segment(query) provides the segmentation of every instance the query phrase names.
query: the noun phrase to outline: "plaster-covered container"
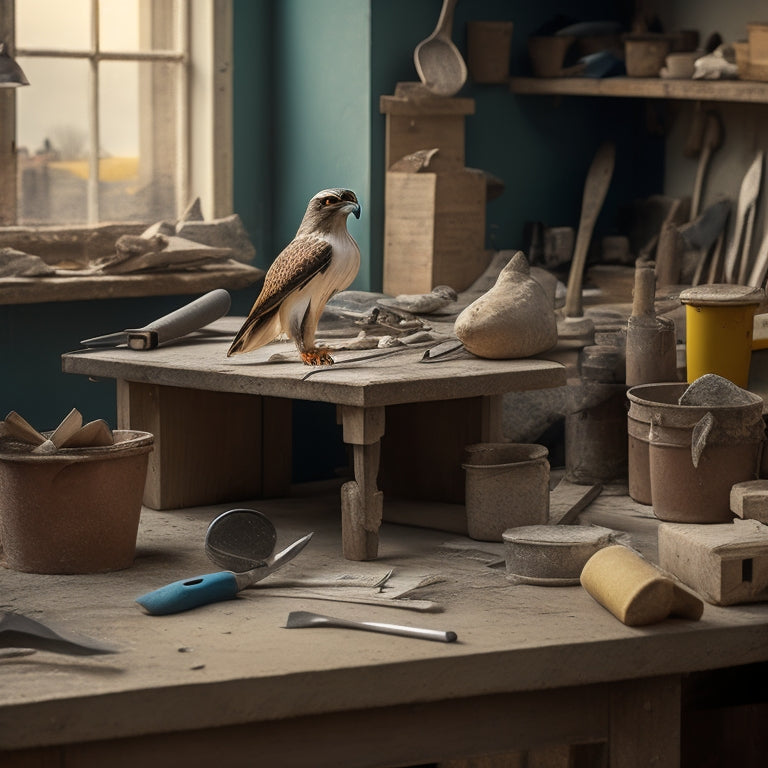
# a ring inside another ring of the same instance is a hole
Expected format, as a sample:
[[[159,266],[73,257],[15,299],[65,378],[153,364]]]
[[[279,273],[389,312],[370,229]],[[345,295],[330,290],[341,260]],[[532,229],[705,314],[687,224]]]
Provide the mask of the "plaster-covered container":
[[[5,439],[0,440],[0,562],[12,569],[25,572],[69,574],[113,571],[129,567],[133,561],[149,456],[154,439],[151,433],[126,430],[114,430],[114,445],[82,448],[60,449],[54,454],[32,453],[32,446]]]

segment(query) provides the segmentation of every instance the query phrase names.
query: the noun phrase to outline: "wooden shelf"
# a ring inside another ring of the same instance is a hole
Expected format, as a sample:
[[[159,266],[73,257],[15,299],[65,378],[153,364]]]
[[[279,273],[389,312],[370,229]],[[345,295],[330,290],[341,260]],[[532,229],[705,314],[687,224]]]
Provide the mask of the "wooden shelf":
[[[215,288],[240,289],[252,285],[264,276],[264,270],[240,263],[233,263],[194,270],[176,272],[162,271],[146,274],[36,277],[0,277],[0,305],[102,299],[195,293],[208,291]]]
[[[509,82],[511,92],[518,94],[593,96],[636,98],[649,98],[708,101],[760,103],[768,103],[768,82],[736,80],[709,81],[705,80],[615,77],[601,79],[568,77],[552,78],[512,77]]]

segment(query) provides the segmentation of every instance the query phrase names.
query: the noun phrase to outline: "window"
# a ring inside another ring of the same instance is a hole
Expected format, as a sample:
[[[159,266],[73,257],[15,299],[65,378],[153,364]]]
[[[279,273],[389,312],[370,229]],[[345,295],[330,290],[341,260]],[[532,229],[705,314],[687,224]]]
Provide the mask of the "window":
[[[230,82],[231,0],[56,0],[5,0],[0,6],[0,39],[8,41],[31,86],[0,90],[0,224],[71,226],[104,222],[151,222],[177,218],[193,197],[201,197],[206,218],[231,213],[231,87]]]

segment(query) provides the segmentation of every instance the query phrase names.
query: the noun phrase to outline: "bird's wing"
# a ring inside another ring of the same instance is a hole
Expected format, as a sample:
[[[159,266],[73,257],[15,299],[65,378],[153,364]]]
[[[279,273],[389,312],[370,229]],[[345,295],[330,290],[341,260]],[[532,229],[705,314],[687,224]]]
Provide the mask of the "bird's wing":
[[[268,270],[262,290],[250,312],[249,317],[262,315],[267,313],[281,302],[286,295],[302,286],[317,273],[325,269],[331,261],[332,247],[328,241],[316,237],[306,236],[294,239],[278,256]]]
[[[233,341],[228,354],[232,354],[245,345],[244,341],[261,322],[271,317],[287,295],[305,285],[312,277],[326,268],[330,262],[332,253],[332,245],[324,239],[311,236],[302,236],[295,239],[281,252],[267,271],[263,287],[246,320]]]

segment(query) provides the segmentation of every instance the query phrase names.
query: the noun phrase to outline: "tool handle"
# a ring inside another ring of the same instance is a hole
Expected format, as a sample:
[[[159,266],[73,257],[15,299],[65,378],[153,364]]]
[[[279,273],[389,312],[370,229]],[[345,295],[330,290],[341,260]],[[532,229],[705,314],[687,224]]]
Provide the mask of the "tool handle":
[[[229,571],[224,571],[195,577],[172,583],[137,598],[136,602],[152,615],[165,615],[184,611],[215,602],[222,601],[234,598],[239,590],[235,574]]]
[[[225,289],[215,289],[174,311],[154,321],[141,329],[127,330],[128,346],[133,349],[152,349],[165,342],[182,337],[207,325],[225,315],[229,310],[232,298]]]
[[[454,642],[457,638],[456,632],[450,631],[445,631],[383,623],[373,622],[351,622],[348,626],[366,630],[388,634],[445,642]]]

